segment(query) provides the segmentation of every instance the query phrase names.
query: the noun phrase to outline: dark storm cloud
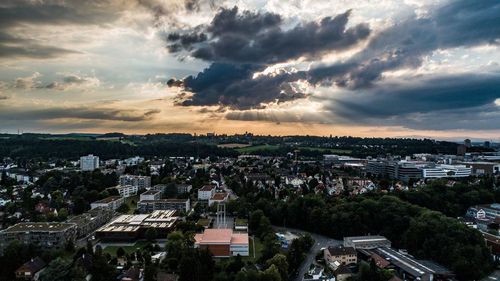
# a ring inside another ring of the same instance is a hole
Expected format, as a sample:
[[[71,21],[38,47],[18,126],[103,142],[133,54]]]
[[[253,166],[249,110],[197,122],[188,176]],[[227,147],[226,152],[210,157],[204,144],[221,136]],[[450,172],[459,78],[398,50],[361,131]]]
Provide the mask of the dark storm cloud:
[[[315,65],[309,70],[296,73],[285,73],[275,76],[261,76],[257,79],[253,79],[247,68],[241,68],[241,64],[250,63],[255,65],[250,71],[257,72],[272,64],[302,57],[313,59],[323,54],[351,48],[369,35],[370,31],[366,25],[358,25],[347,28],[350,11],[333,17],[328,17],[318,22],[303,23],[285,31],[281,27],[282,21],[279,15],[268,13],[238,12],[237,8],[220,10],[205,30],[209,35],[207,40],[190,43],[174,50],[188,50],[193,57],[218,63],[234,64],[234,72],[242,72],[229,80],[223,75],[208,75],[209,72],[217,73],[216,68],[204,70],[202,77],[207,76],[214,80],[210,83],[197,84],[198,78],[189,77],[183,85],[195,94],[181,105],[212,105],[217,104],[234,108],[246,109],[259,106],[263,101],[276,100],[288,83],[303,79],[314,85],[333,85],[352,90],[373,88],[374,94],[381,94],[377,91],[376,82],[381,80],[384,72],[421,66],[424,57],[436,50],[463,46],[467,47],[483,44],[499,44],[500,33],[500,1],[473,1],[461,0],[451,2],[430,12],[428,16],[421,18],[415,16],[402,21],[372,36],[366,48],[345,61],[330,65]],[[437,107],[436,102],[428,98],[432,93],[422,93],[422,100],[418,100],[419,93],[413,93],[419,104],[433,103],[429,108]],[[467,106],[465,95],[454,97],[464,102],[459,105]],[[258,87],[253,87],[253,81],[263,84]],[[286,96],[291,98],[295,95],[288,92]],[[469,89],[465,83],[462,89]],[[305,94],[297,94],[298,99]],[[252,89],[260,91],[252,93]],[[353,97],[358,92],[352,92]]]
[[[280,27],[282,20],[279,15],[271,13],[255,13],[248,11],[238,13],[238,7],[232,9],[221,9],[206,29],[211,36],[209,42],[194,49],[190,54],[194,57],[209,61],[240,63],[259,63],[268,64],[285,61],[305,56],[311,58],[326,52],[332,52],[349,48],[368,37],[370,30],[366,25],[357,25],[351,28],[346,28],[351,11],[332,17],[325,17],[319,22],[308,22],[300,24],[289,30],[284,30]],[[193,43],[205,41],[205,37],[204,40],[185,45],[183,49],[191,50]],[[170,50],[177,51],[181,48],[175,48]]]
[[[232,108],[247,109],[254,107],[260,107],[261,103],[280,102],[303,98],[307,95],[296,91],[288,84],[306,75],[283,73],[275,75],[262,75],[254,79],[254,74],[277,62],[282,62],[302,57],[312,58],[328,52],[334,52],[352,47],[368,36],[370,32],[366,25],[358,25],[351,28],[346,28],[351,11],[332,17],[327,17],[318,22],[310,22],[299,24],[288,30],[281,29],[282,20],[279,15],[271,13],[255,13],[248,11],[239,12],[237,7],[230,9],[220,9],[210,24],[205,29],[181,33],[172,33],[166,38],[170,43],[169,47],[170,51],[191,50],[191,55],[197,58],[216,62],[195,77],[190,76],[182,81],[172,80],[169,86],[182,86],[195,94],[191,98],[183,99],[178,104],[186,106],[195,105],[214,105],[227,106]]]
[[[346,62],[334,65],[317,67],[308,72],[309,80],[314,83],[325,82],[333,83],[339,86],[355,89],[372,86],[373,83],[381,79],[381,75],[385,72],[405,68],[416,68],[421,65],[423,57],[435,50],[464,46],[473,46],[483,44],[498,44],[500,37],[500,1],[472,1],[462,0],[460,1],[453,1],[444,6],[439,8],[427,18],[412,18],[395,25],[374,36],[367,48]]]
[[[283,102],[305,97],[305,94],[296,92],[287,87],[287,82],[290,82],[290,76],[285,74],[271,77],[261,76],[253,79],[253,73],[262,69],[263,65],[249,64],[234,64],[214,63],[209,67],[195,77],[189,76],[182,81],[182,85],[188,90],[197,93],[192,97],[178,101],[178,105],[188,106],[215,105],[226,106],[237,109],[248,109],[254,107],[259,107],[261,103],[278,102]],[[172,85],[180,81],[172,81]]]
[[[481,123],[482,129],[500,129],[500,124],[493,119],[500,117],[500,108],[494,104],[496,99],[500,97],[500,77],[496,75],[459,75],[429,79],[413,84],[397,84],[381,86],[374,90],[359,91],[355,94],[349,91],[338,95],[327,104],[336,116],[348,122],[356,123],[393,125],[404,124],[408,127],[418,129],[449,129],[460,128],[473,129]]]
[[[74,107],[70,108],[62,107],[58,107],[43,109],[24,109],[0,108],[0,120],[51,120],[67,118],[90,120],[104,120],[115,121],[136,122],[150,120],[152,116],[160,112],[159,110],[150,110],[145,112],[139,111],[122,110],[91,107],[81,106],[83,107]]]

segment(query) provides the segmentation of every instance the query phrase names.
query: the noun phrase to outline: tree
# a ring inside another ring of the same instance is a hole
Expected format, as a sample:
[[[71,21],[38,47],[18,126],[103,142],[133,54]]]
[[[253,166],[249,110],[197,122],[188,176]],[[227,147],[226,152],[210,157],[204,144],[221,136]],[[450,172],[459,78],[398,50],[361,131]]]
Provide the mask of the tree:
[[[262,280],[265,281],[282,281],[280,273],[277,267],[273,264],[263,272],[262,276]],[[285,281],[284,279],[283,281]]]
[[[144,275],[144,281],[156,281],[157,269],[155,265],[151,265],[151,264],[145,266]]]
[[[128,213],[130,209],[128,205],[125,203],[124,203],[120,205],[116,210],[121,213]]]
[[[157,237],[157,233],[156,229],[151,227],[146,230],[145,237],[148,242],[153,242],[155,241]]]
[[[117,257],[121,257],[125,256],[126,252],[125,251],[122,247],[119,247],[116,252]]]
[[[269,267],[273,265],[277,268],[280,274],[281,278],[281,280],[288,280],[288,270],[289,264],[288,264],[286,256],[282,254],[276,254],[276,255],[271,258],[272,259],[267,260],[266,265]]]
[[[69,280],[69,276],[71,268],[71,262],[70,260],[66,260],[62,258],[58,258],[52,261],[51,261],[45,270],[41,272],[40,277],[40,281],[62,281]]]

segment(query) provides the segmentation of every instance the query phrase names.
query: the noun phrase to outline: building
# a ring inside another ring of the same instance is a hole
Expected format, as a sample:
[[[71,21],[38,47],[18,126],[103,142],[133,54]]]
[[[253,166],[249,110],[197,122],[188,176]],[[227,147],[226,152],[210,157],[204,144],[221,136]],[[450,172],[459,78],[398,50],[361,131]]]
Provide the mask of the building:
[[[180,194],[185,194],[190,192],[192,188],[192,185],[184,184],[178,184],[177,187],[177,193]]]
[[[198,248],[208,249],[214,257],[227,257],[240,255],[241,256],[249,256],[249,241],[247,233],[234,233],[232,229],[206,229],[203,233],[195,235],[195,247]]]
[[[344,237],[344,247],[352,247],[356,249],[356,250],[361,249],[373,249],[379,247],[391,247],[391,243],[386,237],[382,236],[356,236],[354,237]]]
[[[137,186],[129,185],[120,185],[112,188],[116,189],[121,197],[128,197],[132,196],[137,195],[139,189]]]
[[[80,157],[80,170],[83,171],[94,171],[94,170],[99,168],[99,157],[91,154],[89,155]]]
[[[158,210],[176,210],[180,211],[189,212],[191,208],[190,199],[168,199],[146,200],[142,200],[137,203],[137,209],[142,213],[149,213]]]
[[[490,220],[492,221],[496,219],[500,219],[500,204],[496,203],[492,204],[488,204],[480,205],[469,207],[466,213],[466,217],[477,219],[485,219]]]
[[[91,209],[99,208],[100,207],[115,210],[123,204],[125,203],[125,199],[123,197],[119,196],[110,196],[108,197],[91,203]]]
[[[130,215],[122,215],[105,225],[99,228],[96,232],[96,238],[104,240],[125,241],[136,240],[141,238],[145,238],[145,233],[149,228],[153,228],[156,230],[158,238],[165,238],[170,232],[174,230],[179,220],[176,210],[159,210],[151,213],[152,214]]]
[[[138,188],[139,189],[150,189],[151,185],[151,177],[147,176],[129,175],[121,175],[119,179],[119,184],[122,186],[126,186],[130,185]]]
[[[209,200],[209,206],[210,206],[215,203],[220,203],[227,202],[229,198],[229,193],[223,192],[217,192],[219,193],[215,193]]]
[[[71,218],[66,222],[73,223],[77,225],[77,237],[84,237],[88,235],[98,228],[107,223],[112,219],[115,214],[112,208],[100,207],[96,207],[83,214]]]
[[[15,272],[16,279],[19,280],[38,280],[39,278],[40,273],[45,269],[46,265],[46,264],[40,257],[36,257],[20,266]]]
[[[146,191],[141,194],[140,195],[140,201],[149,200],[159,200],[161,197],[161,191],[151,189],[151,190]]]
[[[470,176],[472,172],[471,168],[464,165],[439,165],[432,168],[423,168],[422,170],[423,178],[451,178],[466,177]]]
[[[43,250],[62,249],[68,241],[76,239],[77,233],[77,227],[75,223],[38,222],[22,222],[14,225],[4,230],[0,231],[0,253],[13,241],[18,241],[24,244],[31,244]]]
[[[385,268],[390,268],[395,274],[403,280],[455,280],[452,272],[445,268],[431,261],[425,260],[419,260],[403,252],[395,250],[389,247],[382,247],[371,250],[391,264]]]
[[[461,164],[463,164],[470,168],[473,175],[479,175],[477,176],[485,175],[489,176],[493,175],[498,174],[500,173],[500,163],[488,162],[465,162]]]
[[[215,194],[216,188],[214,185],[204,185],[203,187],[198,190],[198,200],[202,200],[207,201]]]
[[[346,247],[342,245],[338,245],[340,246],[330,247],[326,248],[323,252],[325,261],[328,266],[334,270],[335,270],[341,265],[357,264],[357,254],[356,250],[352,247]]]

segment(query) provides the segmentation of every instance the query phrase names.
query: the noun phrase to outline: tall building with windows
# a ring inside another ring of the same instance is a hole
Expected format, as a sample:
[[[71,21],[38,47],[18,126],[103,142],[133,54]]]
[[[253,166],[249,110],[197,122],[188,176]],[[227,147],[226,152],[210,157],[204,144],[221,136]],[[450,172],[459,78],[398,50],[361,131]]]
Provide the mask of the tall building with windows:
[[[94,170],[99,168],[99,157],[91,154],[89,155],[80,157],[80,170],[83,171],[94,171]]]

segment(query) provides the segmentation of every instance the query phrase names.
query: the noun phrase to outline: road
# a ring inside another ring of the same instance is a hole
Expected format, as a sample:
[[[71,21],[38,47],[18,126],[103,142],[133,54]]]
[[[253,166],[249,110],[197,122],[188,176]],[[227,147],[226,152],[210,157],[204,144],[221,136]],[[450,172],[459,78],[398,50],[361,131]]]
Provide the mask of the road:
[[[322,235],[316,234],[301,230],[290,228],[286,228],[282,227],[274,226],[274,229],[281,232],[286,231],[303,234],[309,233],[316,242],[307,255],[299,270],[297,275],[293,277],[292,281],[302,281],[304,275],[308,270],[311,264],[315,259],[317,253],[321,248],[325,248],[330,246],[334,246],[343,244],[343,241],[333,239]]]
[[[484,278],[480,281],[493,281],[500,280],[500,270],[496,270],[487,277]]]

